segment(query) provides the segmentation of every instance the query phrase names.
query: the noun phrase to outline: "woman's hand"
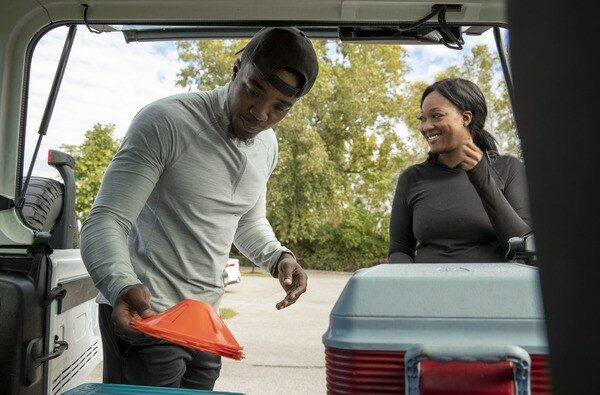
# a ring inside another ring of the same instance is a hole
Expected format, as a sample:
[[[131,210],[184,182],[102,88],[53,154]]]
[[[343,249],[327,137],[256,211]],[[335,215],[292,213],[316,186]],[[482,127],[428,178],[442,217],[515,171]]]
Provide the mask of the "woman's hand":
[[[463,145],[459,148],[460,150],[461,166],[464,170],[468,171],[474,168],[481,160],[483,156],[482,150],[471,140],[466,140]]]

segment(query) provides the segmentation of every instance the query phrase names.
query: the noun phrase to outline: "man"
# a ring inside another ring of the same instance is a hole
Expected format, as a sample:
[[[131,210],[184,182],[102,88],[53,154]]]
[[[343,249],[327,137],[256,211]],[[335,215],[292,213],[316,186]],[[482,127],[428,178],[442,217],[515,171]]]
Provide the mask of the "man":
[[[212,91],[180,94],[159,100],[147,106],[136,115],[118,152],[108,168],[90,214],[82,229],[81,248],[83,260],[98,290],[99,315],[104,351],[104,382],[209,389],[213,388],[221,367],[220,357],[144,336],[129,326],[131,321],[148,317],[187,298],[202,300],[217,308],[224,290],[223,271],[232,243],[247,257],[279,279],[286,295],[275,307],[281,309],[293,304],[306,289],[307,277],[292,253],[277,240],[266,217],[266,183],[277,162],[277,142],[272,126],[282,120],[297,100],[310,90],[318,74],[318,63],[310,40],[296,28],[264,28],[254,36],[234,64],[231,82]]]

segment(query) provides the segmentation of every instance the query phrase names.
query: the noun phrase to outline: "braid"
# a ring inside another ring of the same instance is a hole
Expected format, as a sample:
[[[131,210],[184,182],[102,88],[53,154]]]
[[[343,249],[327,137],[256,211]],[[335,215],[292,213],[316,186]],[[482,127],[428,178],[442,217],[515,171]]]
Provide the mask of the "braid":
[[[470,130],[473,138],[473,142],[483,151],[490,151],[494,152],[498,154],[497,140],[493,135],[484,129],[480,129],[474,130],[475,128],[471,129]]]

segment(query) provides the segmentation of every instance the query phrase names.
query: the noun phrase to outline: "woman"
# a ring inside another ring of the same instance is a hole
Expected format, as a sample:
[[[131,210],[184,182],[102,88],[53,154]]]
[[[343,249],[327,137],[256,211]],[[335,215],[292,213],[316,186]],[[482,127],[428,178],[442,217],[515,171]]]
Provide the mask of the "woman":
[[[396,188],[391,215],[389,263],[430,262],[504,262],[509,237],[524,236],[532,231],[524,166],[520,160],[512,156],[499,155],[494,137],[484,129],[487,112],[485,98],[476,84],[464,79],[443,79],[426,88],[421,99],[420,130],[430,149],[427,161],[410,167],[401,174]]]

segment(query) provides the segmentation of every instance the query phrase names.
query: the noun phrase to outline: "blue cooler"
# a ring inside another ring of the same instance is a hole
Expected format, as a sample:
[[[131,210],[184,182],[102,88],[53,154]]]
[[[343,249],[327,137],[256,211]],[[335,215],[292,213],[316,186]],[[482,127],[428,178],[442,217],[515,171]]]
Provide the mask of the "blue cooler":
[[[242,393],[196,390],[180,388],[173,388],[146,386],[125,385],[117,384],[84,383],[68,391],[63,393],[63,395],[137,395],[141,394],[160,395],[199,395],[203,394],[220,395],[245,395]]]
[[[359,270],[351,277],[331,312],[329,328],[323,336],[326,356],[327,388],[329,394],[388,393],[403,394],[467,394],[481,387],[487,390],[486,394],[551,394],[547,362],[548,347],[537,268],[525,265],[509,263],[494,264],[385,264]]]

